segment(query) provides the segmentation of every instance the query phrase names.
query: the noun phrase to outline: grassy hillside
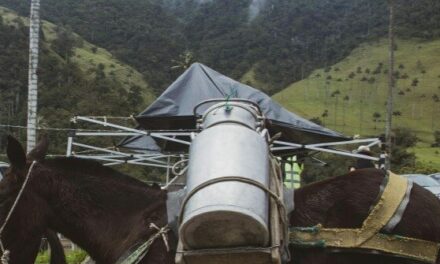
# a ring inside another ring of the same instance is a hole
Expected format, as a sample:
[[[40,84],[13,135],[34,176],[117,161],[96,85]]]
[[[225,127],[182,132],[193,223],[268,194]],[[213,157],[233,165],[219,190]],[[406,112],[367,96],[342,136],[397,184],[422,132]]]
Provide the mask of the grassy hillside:
[[[95,71],[94,71],[100,64],[105,74],[119,83],[127,90],[133,86],[137,86],[140,88],[145,106],[154,100],[154,96],[148,84],[140,73],[133,68],[127,65],[122,63],[115,58],[106,50],[96,46],[86,41],[76,34],[72,33],[76,43],[80,44],[72,49],[74,53],[71,58],[73,62],[77,63],[79,67],[84,73],[90,77],[94,77]],[[47,21],[43,21],[42,24],[44,39],[43,44],[50,49],[51,45],[57,39],[57,26]],[[28,24],[28,19],[18,16],[15,12],[0,6],[0,16],[6,24],[17,26],[21,20],[26,26]]]
[[[144,79],[143,75],[131,67],[122,63],[116,59],[107,51],[86,41],[67,27],[63,28],[45,21],[41,24],[43,29],[40,48],[39,73],[38,127],[50,129],[39,132],[48,134],[51,144],[50,153],[60,154],[65,152],[66,132],[49,128],[70,128],[70,118],[75,115],[91,115],[124,116],[138,113],[144,109],[154,98],[151,87]],[[10,127],[6,125],[25,126],[27,113],[28,41],[28,20],[7,9],[0,7],[0,126],[0,153],[4,152],[5,142],[5,135],[12,134],[24,141],[26,132],[24,128]]]
[[[312,74],[303,80],[292,84],[288,87],[274,96],[277,101],[287,108],[307,118],[319,118],[328,127],[349,135],[358,134],[362,136],[377,135],[383,133],[385,124],[388,71],[387,67],[388,63],[387,40],[381,40],[376,42],[361,45],[342,61],[324,69],[315,70]],[[396,48],[396,66],[397,88],[395,92],[395,102],[393,120],[395,127],[407,127],[416,132],[421,141],[420,147],[415,150],[419,157],[434,163],[440,168],[440,155],[434,154],[436,150],[428,147],[433,140],[433,132],[440,129],[440,59],[440,41],[398,40]]]

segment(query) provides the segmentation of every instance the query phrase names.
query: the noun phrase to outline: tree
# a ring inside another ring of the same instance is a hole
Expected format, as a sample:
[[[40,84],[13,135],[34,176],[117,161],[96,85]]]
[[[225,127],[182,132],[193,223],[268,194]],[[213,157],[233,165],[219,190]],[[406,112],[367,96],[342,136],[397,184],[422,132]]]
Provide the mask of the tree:
[[[440,131],[435,131],[434,134],[434,144],[433,142],[432,147],[440,147]]]
[[[334,116],[334,124],[336,127],[337,123],[337,111],[338,101],[340,93],[340,92],[341,91],[338,90],[334,91],[331,95],[331,97],[335,98]]]
[[[419,82],[418,78],[414,78],[412,81],[411,86],[413,87],[417,87]]]
[[[377,123],[380,119],[381,118],[381,114],[377,112],[373,113],[374,128],[376,131],[377,127]]]
[[[346,113],[346,108],[348,103],[350,99],[351,98],[347,95],[346,94],[343,98],[343,113],[342,111],[343,117],[343,125],[344,129],[346,125],[345,119]]]
[[[435,121],[436,113],[436,108],[439,108],[435,106],[440,102],[440,97],[436,94],[435,93],[432,97],[432,114],[431,125],[431,129],[434,130]]]
[[[56,39],[52,42],[52,46],[53,48],[64,60],[69,61],[71,56],[74,54],[73,48],[76,46],[75,42],[75,38],[71,29],[69,28],[57,27],[56,30]],[[93,52],[93,47],[92,50]]]
[[[416,165],[416,157],[414,153],[408,151],[408,148],[414,147],[418,141],[418,139],[414,132],[409,129],[405,128],[398,128],[393,130],[393,146],[391,156],[391,164],[394,171],[399,172],[405,168],[414,168]]]
[[[177,60],[173,60],[171,61],[175,64],[170,68],[173,69],[178,69],[185,70],[191,66],[195,61],[194,62],[194,57],[193,53],[189,51],[185,51],[184,53],[179,55],[179,59]]]
[[[323,119],[323,123],[325,126],[325,121],[329,114],[327,109],[325,109],[323,113],[322,112],[321,116]]]

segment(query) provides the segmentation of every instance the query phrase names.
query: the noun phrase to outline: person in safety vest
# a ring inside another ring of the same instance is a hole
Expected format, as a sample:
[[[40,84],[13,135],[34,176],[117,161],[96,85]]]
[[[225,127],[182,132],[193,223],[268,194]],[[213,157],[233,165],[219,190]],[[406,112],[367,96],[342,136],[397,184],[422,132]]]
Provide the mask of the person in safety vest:
[[[303,165],[297,162],[297,157],[295,156],[290,156],[292,157],[283,158],[282,160],[282,164],[284,168],[284,178],[284,186],[287,188],[292,189],[296,189],[300,187],[301,183],[301,178],[300,176],[303,169]]]

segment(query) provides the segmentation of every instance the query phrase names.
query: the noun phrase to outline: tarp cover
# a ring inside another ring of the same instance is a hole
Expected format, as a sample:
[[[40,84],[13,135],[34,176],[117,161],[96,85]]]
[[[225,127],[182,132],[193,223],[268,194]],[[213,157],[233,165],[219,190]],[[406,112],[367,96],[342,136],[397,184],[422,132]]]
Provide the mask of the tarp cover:
[[[136,117],[141,128],[148,130],[168,130],[195,129],[196,119],[193,112],[195,106],[204,101],[212,99],[231,98],[247,99],[259,105],[263,113],[270,121],[268,127],[271,135],[282,131],[282,140],[290,142],[304,144],[346,140],[348,138],[339,133],[318,125],[286,110],[264,93],[256,89],[225,76],[200,63],[195,63],[188,69],[172,84],[164,91],[162,95],[145,110]],[[141,149],[150,149],[141,138],[128,138],[121,144],[127,147]],[[187,148],[187,146],[182,145],[180,146],[173,146],[170,150],[181,150],[180,147]],[[203,113],[203,111],[213,104],[211,104],[199,109],[198,113]]]

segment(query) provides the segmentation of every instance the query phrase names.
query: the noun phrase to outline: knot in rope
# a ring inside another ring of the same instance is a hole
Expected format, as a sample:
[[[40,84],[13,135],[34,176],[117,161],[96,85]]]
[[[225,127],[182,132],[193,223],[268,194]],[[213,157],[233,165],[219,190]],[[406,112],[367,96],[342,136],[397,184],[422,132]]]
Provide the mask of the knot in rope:
[[[169,229],[168,225],[164,226],[165,227],[160,228],[156,225],[154,223],[150,223],[149,229],[155,229],[158,231],[153,238],[153,241],[159,237],[160,235],[162,238],[164,243],[167,250],[168,253],[170,250],[168,242],[168,237],[167,233],[168,233],[170,229]]]
[[[8,250],[4,250],[2,255],[1,258],[1,264],[9,264],[10,258],[10,251]]]

